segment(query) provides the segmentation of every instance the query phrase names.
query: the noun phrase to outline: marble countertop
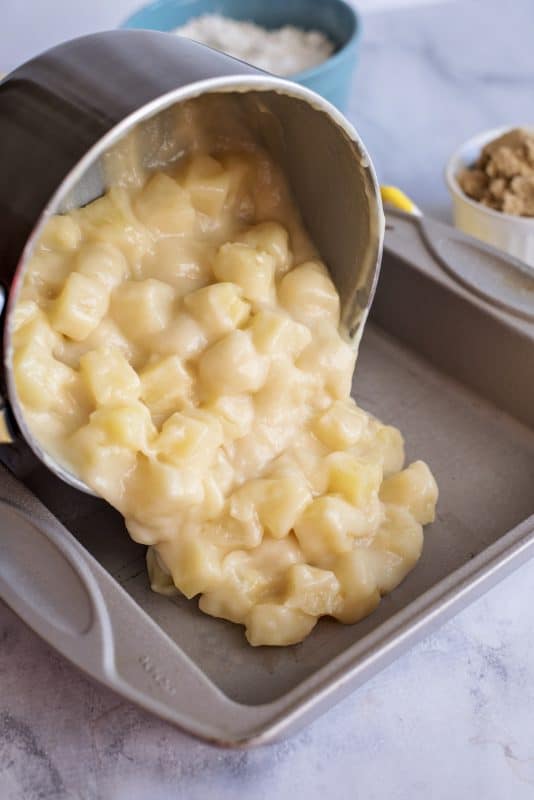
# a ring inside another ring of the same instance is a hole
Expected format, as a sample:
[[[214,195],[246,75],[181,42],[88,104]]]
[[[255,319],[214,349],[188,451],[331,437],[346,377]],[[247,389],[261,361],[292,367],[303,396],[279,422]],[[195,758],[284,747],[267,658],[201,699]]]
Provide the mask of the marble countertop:
[[[487,800],[531,800],[534,796],[534,632],[532,609],[534,566],[532,561],[318,720],[287,741],[251,751],[225,751],[197,742],[86,679],[28,630],[6,607],[0,604],[0,800],[197,800],[245,798],[286,800],[299,794],[310,800],[364,797],[370,800],[449,800],[482,796]],[[446,158],[458,143],[481,129],[526,121],[532,108],[534,7],[531,0],[515,0],[505,6],[498,0],[469,0],[393,12],[383,12],[366,17],[365,34],[349,114],[370,150],[382,181],[401,185],[426,212],[447,220],[450,207],[441,175]]]

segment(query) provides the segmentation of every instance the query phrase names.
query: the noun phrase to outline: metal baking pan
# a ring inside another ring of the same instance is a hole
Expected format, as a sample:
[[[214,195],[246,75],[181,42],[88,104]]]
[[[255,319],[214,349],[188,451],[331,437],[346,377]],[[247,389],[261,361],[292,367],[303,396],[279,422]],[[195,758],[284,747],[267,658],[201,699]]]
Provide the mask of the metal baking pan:
[[[367,619],[351,627],[323,619],[305,642],[289,648],[248,647],[240,627],[200,614],[195,600],[162,597],[149,591],[142,547],[129,540],[119,515],[103,502],[68,487],[37,462],[24,443],[1,454],[8,469],[0,468],[0,595],[30,626],[80,668],[122,695],[197,736],[226,746],[264,743],[289,734],[367,680],[396,656],[534,554],[534,324],[473,295],[440,267],[411,220],[389,217],[383,269],[370,323],[364,335],[353,390],[362,407],[399,426],[406,437],[408,456],[428,460],[441,488],[437,522],[426,529],[424,553],[415,570]]]

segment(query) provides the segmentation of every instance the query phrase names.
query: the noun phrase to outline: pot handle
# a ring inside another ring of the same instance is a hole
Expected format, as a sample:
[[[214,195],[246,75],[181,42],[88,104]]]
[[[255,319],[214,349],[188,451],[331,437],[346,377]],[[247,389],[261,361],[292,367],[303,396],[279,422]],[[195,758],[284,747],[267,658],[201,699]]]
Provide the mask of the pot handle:
[[[31,627],[49,643],[73,661],[102,679],[113,665],[113,646],[108,615],[102,595],[87,562],[80,558],[76,546],[48,516],[41,518],[27,508],[28,503],[17,485],[8,486],[13,480],[2,470],[2,485],[0,493],[0,517],[2,532],[0,540],[0,597]]]
[[[250,737],[262,714],[255,706],[239,706],[219,689],[189,657],[142,609],[80,543],[20,481],[0,464],[0,596],[26,624],[70,661],[94,678],[145,708],[203,738],[232,744]]]
[[[534,321],[534,270],[520,260],[456,229],[434,220],[423,217],[417,219],[417,225],[422,239],[426,246],[442,269],[471,292],[487,302],[520,318],[531,322]]]
[[[387,216],[394,234],[395,221],[413,226],[426,250],[436,264],[458,283],[475,295],[494,306],[530,322],[534,321],[534,270],[522,261],[450,226],[424,216],[418,207],[396,187],[382,186],[381,193]],[[406,239],[391,234],[386,237],[385,248],[397,252],[402,257],[406,247]]]

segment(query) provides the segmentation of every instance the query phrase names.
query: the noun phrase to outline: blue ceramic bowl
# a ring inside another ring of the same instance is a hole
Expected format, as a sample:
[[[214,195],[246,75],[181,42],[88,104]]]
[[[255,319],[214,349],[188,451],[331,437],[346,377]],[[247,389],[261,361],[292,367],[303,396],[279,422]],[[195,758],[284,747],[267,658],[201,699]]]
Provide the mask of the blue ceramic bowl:
[[[343,0],[157,0],[140,9],[123,22],[121,27],[169,31],[186,23],[189,19],[208,13],[217,13],[234,19],[251,21],[270,29],[289,24],[305,29],[315,29],[323,32],[336,44],[336,50],[330,58],[318,66],[291,76],[292,79],[314,90],[342,110],[347,106],[352,72],[356,63],[361,25],[360,20],[354,9]]]

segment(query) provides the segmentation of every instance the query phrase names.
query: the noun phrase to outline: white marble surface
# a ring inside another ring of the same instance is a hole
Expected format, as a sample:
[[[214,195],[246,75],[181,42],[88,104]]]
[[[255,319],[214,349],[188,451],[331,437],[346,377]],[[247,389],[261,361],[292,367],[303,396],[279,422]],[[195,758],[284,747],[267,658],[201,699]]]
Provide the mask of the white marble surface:
[[[1,0],[0,5],[1,22],[0,35],[0,73],[8,71],[37,53],[67,39],[96,31],[109,29],[118,26],[126,17],[151,0],[89,0],[85,2],[72,0]],[[408,6],[432,4],[441,0],[347,0],[367,15],[387,9],[402,8]]]
[[[0,800],[179,800],[292,798],[298,795],[310,800],[366,798],[370,800],[461,800],[480,796],[487,800],[531,800],[534,796],[534,633],[532,606],[534,563],[528,564],[309,727],[286,742],[251,751],[221,751],[191,739],[85,679],[32,634],[0,604]],[[531,1],[472,0],[445,5],[379,14],[369,17],[350,112],[374,158],[382,180],[402,185],[424,209],[446,219],[449,206],[441,175],[446,156],[458,142],[482,128],[526,120],[532,114],[534,6]],[[35,0],[25,6],[46,5]]]

